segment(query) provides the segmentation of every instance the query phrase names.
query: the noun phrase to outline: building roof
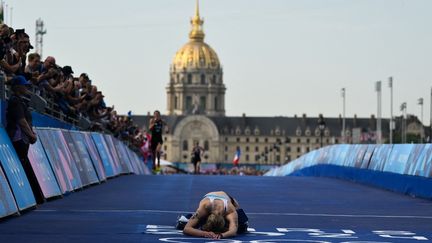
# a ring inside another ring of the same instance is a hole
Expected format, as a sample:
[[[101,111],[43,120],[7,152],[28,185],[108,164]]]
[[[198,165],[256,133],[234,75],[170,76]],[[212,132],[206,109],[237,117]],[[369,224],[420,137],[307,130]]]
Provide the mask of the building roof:
[[[281,116],[269,117],[260,117],[238,116],[231,117],[225,116],[208,116],[206,117],[213,121],[221,135],[248,135],[246,130],[249,130],[249,134],[254,135],[256,130],[258,130],[260,136],[270,136],[275,135],[296,136],[299,129],[302,135],[304,135],[307,129],[310,131],[311,136],[314,136],[315,132],[318,128],[318,117],[308,117],[304,116],[300,117],[285,117]],[[354,128],[361,128],[362,132],[375,131],[376,124],[376,120],[373,116],[369,118],[346,118],[345,122],[346,130],[350,131]],[[340,136],[342,129],[342,117],[330,118],[323,117],[330,136]],[[174,115],[170,116],[161,116],[167,122],[171,132],[173,132],[180,121],[187,116],[181,116]],[[141,127],[148,127],[148,116],[133,116],[133,120]],[[382,131],[384,136],[388,133],[389,119],[382,119]]]

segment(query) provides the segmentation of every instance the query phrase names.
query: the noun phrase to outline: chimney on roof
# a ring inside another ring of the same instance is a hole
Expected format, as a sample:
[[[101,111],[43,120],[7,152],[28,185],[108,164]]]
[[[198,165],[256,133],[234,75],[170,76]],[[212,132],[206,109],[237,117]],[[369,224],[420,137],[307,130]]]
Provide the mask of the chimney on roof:
[[[297,114],[296,115],[295,113],[294,118],[297,118]]]
[[[339,124],[342,124],[342,116],[340,113],[338,119]]]
[[[354,114],[353,125],[354,128],[357,127],[357,116],[358,115]]]
[[[243,112],[242,117],[245,118],[246,116],[245,112],[244,114]]]

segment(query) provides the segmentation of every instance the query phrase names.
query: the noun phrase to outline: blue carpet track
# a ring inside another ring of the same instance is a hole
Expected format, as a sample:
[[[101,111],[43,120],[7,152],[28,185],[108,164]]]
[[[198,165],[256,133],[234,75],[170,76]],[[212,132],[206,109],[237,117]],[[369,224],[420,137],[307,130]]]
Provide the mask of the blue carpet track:
[[[345,181],[335,179],[307,177],[262,177],[178,175],[168,176],[136,176],[130,175],[112,179],[107,182],[41,205],[37,209],[19,216],[0,221],[0,242],[80,242],[216,242],[209,239],[201,239],[185,236],[173,228],[178,214],[194,211],[203,195],[209,191],[224,190],[237,199],[248,215],[251,229],[248,234],[242,235],[229,240],[224,239],[217,242],[316,242],[320,243],[401,242],[432,242],[432,202]]]

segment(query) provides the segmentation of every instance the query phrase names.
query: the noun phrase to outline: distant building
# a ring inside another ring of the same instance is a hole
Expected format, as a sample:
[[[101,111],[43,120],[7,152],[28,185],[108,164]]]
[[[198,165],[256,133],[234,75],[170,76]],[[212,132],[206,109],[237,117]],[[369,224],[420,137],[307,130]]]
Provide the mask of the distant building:
[[[162,117],[169,124],[170,130],[164,137],[163,151],[166,159],[175,162],[190,162],[193,145],[197,142],[207,151],[202,161],[212,163],[231,163],[238,146],[241,151],[240,164],[282,164],[297,158],[303,154],[320,147],[322,142],[323,146],[341,143],[376,143],[376,119],[373,115],[369,118],[346,118],[345,140],[342,135],[342,117],[334,118],[323,117],[325,124],[324,130],[320,130],[318,124],[319,117],[307,117],[306,114],[298,117],[249,117],[244,114],[239,117],[225,117],[225,86],[223,82],[223,71],[216,52],[204,42],[203,21],[200,17],[197,3],[195,15],[191,20],[192,29],[189,34],[189,42],[182,47],[176,54],[170,69],[170,80],[166,89],[167,95],[167,115]],[[410,116],[407,120],[407,133],[412,134],[409,138],[418,140],[425,130],[416,117]],[[145,116],[133,116],[134,121],[141,126],[148,128],[149,114]],[[387,142],[389,133],[389,119],[382,119],[383,141]],[[401,117],[396,117],[395,142],[400,141]]]

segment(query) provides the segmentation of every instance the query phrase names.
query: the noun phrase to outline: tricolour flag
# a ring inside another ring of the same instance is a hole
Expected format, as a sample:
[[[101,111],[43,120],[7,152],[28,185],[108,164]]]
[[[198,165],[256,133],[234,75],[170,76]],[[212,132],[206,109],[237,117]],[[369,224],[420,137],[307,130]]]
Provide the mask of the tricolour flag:
[[[234,166],[238,166],[240,158],[241,153],[240,148],[237,148],[233,161]]]

